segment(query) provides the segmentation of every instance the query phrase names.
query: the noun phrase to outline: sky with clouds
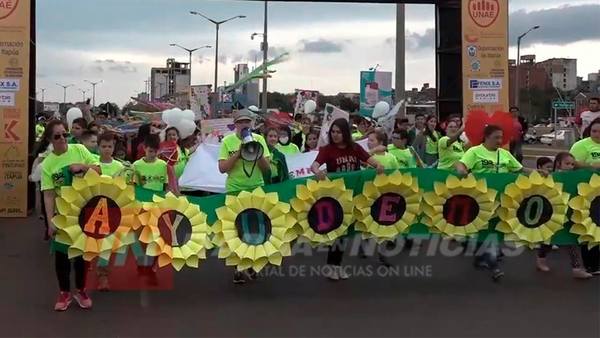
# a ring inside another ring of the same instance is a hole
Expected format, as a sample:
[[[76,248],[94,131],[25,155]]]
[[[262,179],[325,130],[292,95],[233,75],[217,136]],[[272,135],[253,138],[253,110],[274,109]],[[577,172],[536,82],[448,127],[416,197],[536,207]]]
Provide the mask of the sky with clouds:
[[[250,39],[252,32],[262,32],[263,3],[258,1],[222,0],[37,0],[37,74],[38,88],[46,88],[45,101],[62,100],[62,89],[54,83],[75,84],[68,92],[68,100],[81,100],[82,94],[78,89],[89,89],[84,80],[96,81],[101,79],[105,82],[97,87],[97,101],[111,100],[121,105],[144,89],[151,67],[162,66],[169,56],[186,62],[188,53],[168,45],[174,42],[189,48],[215,44],[215,27],[201,17],[187,14],[192,9],[218,20],[245,14],[245,19],[234,20],[223,25],[220,32],[219,83],[233,81],[233,68],[236,63],[248,63],[251,67],[262,59],[259,41]],[[269,83],[269,91],[292,92],[295,88],[316,89],[328,94],[359,91],[359,72],[377,64],[384,70],[394,71],[395,45],[395,5],[342,3],[272,2],[269,6],[269,40],[271,57],[289,51],[290,59],[274,68],[278,71]],[[513,59],[516,55],[515,36],[535,24],[542,28],[531,33],[523,41],[522,54],[536,54],[539,61],[553,57],[578,58],[578,74],[584,77],[600,69],[600,4],[598,0],[510,0],[510,52]],[[434,32],[434,5],[406,5],[406,88],[420,87],[423,82],[435,83]],[[212,84],[214,75],[214,50],[204,49],[193,55],[193,84]]]

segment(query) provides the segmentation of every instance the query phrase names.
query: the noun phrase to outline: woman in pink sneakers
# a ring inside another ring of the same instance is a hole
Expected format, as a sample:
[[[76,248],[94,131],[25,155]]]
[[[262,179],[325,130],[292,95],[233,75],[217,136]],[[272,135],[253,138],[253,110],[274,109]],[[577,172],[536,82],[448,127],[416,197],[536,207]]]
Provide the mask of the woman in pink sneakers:
[[[97,159],[81,144],[68,144],[68,136],[66,126],[62,121],[54,120],[47,125],[44,136],[53,146],[53,150],[43,161],[41,165],[41,188],[44,197],[46,218],[49,224],[48,236],[53,238],[55,230],[51,221],[55,214],[55,204],[56,192],[64,184],[66,179],[71,175],[85,174],[90,168],[100,171]],[[92,302],[85,292],[85,280],[86,264],[81,256],[70,260],[65,249],[61,247],[54,239],[51,244],[55,255],[55,268],[60,291],[55,307],[55,311],[65,311],[74,298],[82,308],[92,308]],[[70,287],[70,279],[71,263],[73,263],[75,272],[76,292],[71,296]]]

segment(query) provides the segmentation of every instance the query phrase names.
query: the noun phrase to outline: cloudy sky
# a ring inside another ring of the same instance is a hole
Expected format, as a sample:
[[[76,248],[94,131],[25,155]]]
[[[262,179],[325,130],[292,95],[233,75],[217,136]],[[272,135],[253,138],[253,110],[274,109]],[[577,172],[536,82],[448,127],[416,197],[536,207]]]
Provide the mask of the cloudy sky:
[[[82,94],[79,89],[90,89],[83,79],[95,81],[101,79],[105,82],[97,87],[97,101],[111,100],[121,105],[138,92],[144,91],[144,82],[150,75],[150,67],[163,65],[169,56],[187,62],[187,52],[168,46],[172,42],[191,48],[214,43],[215,27],[202,18],[188,14],[191,9],[219,20],[238,15],[247,15],[246,19],[232,21],[222,26],[220,35],[219,82],[232,82],[234,64],[260,62],[259,41],[249,39],[253,32],[262,32],[263,2],[231,0],[37,0],[38,88],[46,88],[46,100],[62,100],[62,89],[54,83],[75,84],[68,92],[68,100],[81,100]],[[292,92],[295,88],[316,89],[328,94],[359,91],[359,72],[377,64],[384,70],[394,71],[395,6],[384,4],[307,3],[273,3],[269,5],[269,39],[272,55],[288,52],[292,55],[288,61],[275,67],[277,72],[269,83],[270,91]],[[538,61],[553,57],[578,58],[578,75],[585,76],[600,69],[600,4],[598,0],[510,0],[511,59],[516,57],[515,36],[536,24],[543,27],[527,36],[522,47],[522,54],[536,53]],[[407,5],[406,24],[407,49],[406,88],[419,87],[425,82],[435,83],[434,34],[434,7],[430,5]],[[214,73],[214,50],[204,49],[193,56],[193,84],[212,84]]]

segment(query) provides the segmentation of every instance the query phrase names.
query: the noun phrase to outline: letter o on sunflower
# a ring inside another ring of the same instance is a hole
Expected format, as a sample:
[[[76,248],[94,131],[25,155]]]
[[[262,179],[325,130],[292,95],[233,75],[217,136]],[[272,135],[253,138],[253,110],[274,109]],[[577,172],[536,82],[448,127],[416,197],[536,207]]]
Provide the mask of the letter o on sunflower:
[[[365,183],[361,194],[354,198],[355,207],[354,212],[356,220],[356,229],[362,232],[362,237],[366,239],[374,237],[379,242],[387,240],[392,240],[401,233],[406,232],[413,223],[420,212],[421,196],[418,185],[418,180],[408,173],[404,175],[397,171],[389,175],[378,175],[374,180]]]
[[[574,223],[569,232],[579,235],[578,239],[579,243],[587,243],[589,247],[600,245],[600,175],[593,174],[588,183],[580,183],[578,186],[578,195],[569,201],[569,205],[573,210],[570,220]]]
[[[476,180],[474,176],[470,175],[464,179],[460,179],[454,176],[448,176],[445,182],[434,182],[434,192],[425,193],[423,206],[424,214],[423,223],[428,226],[432,233],[440,233],[452,238],[456,237],[460,238],[475,235],[480,231],[486,229],[495,212],[498,204],[495,200],[497,194],[495,190],[488,188],[485,180]]]
[[[260,187],[251,192],[242,192],[237,196],[228,195],[224,206],[216,210],[218,221],[212,226],[215,234],[214,241],[219,247],[219,258],[226,260],[226,265],[235,267],[240,271],[252,268],[257,273],[268,264],[281,265],[282,258],[291,255],[291,247],[289,243],[298,237],[293,229],[295,218],[290,212],[290,205],[279,201],[278,193],[265,193]]]
[[[525,245],[532,248],[542,243],[549,244],[553,235],[563,228],[568,208],[569,194],[564,192],[562,184],[554,182],[552,177],[543,178],[538,172],[534,172],[528,177],[520,175],[514,183],[508,185],[501,197],[501,206],[497,212],[500,219],[496,229],[501,232],[505,233],[505,240],[514,242],[518,245]]]

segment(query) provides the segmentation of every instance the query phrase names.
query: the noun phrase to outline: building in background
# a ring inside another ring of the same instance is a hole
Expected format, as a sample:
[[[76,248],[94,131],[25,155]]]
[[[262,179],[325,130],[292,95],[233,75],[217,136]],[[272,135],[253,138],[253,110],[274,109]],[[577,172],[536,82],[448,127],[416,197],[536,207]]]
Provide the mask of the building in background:
[[[538,63],[535,65],[542,68],[545,70],[549,77],[553,86],[563,91],[571,91],[577,89],[577,59],[556,58],[552,58]]]
[[[181,108],[187,108],[189,104],[190,68],[188,63],[177,62],[172,57],[166,60],[166,67],[151,69],[151,91],[150,99],[153,101],[157,100],[170,102]]]
[[[519,77],[519,87],[521,91],[526,90],[528,91],[534,89],[544,91],[552,89],[552,82],[547,71],[536,63],[536,55],[523,55],[521,58]],[[514,88],[515,84],[516,70],[516,60],[512,59],[509,62],[509,88]],[[514,102],[514,90],[510,90],[509,97],[509,102]]]
[[[60,105],[62,105],[58,102],[44,102],[43,107],[43,111],[46,112],[50,112],[55,113],[60,111]]]
[[[255,79],[247,82],[236,88],[233,94],[233,101],[238,104],[244,107],[253,106],[259,106],[259,80]],[[244,78],[249,75],[250,71],[248,65],[249,64],[237,64],[234,68],[234,83],[237,83]]]

